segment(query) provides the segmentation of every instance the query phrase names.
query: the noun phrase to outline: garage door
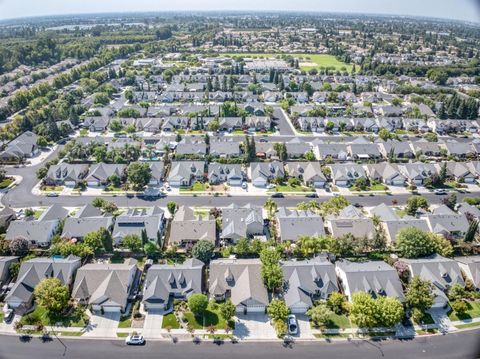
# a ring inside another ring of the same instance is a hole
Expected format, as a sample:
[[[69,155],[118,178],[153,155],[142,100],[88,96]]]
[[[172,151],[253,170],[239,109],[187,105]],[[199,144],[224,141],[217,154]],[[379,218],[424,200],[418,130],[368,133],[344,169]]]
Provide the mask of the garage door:
[[[290,310],[292,314],[304,314],[308,309],[308,307],[304,307],[298,306],[300,307],[291,307]]]
[[[248,306],[247,309],[247,313],[265,313],[265,306],[261,305],[263,306]]]
[[[103,309],[104,312],[107,313],[111,313],[120,312],[121,310],[121,308],[117,306],[113,306],[109,307],[108,306],[104,306]]]

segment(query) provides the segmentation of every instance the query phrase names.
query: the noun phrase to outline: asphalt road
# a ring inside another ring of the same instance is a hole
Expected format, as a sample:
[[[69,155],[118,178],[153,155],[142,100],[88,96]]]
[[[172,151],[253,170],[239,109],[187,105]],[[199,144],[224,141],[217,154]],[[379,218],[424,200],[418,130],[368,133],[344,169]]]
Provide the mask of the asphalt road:
[[[454,333],[443,336],[424,337],[410,340],[365,341],[313,342],[295,343],[288,347],[280,343],[267,342],[253,343],[254,342],[235,344],[227,343],[220,345],[209,342],[198,344],[183,342],[175,344],[168,342],[152,341],[141,347],[127,347],[121,340],[98,340],[70,339],[54,340],[44,343],[38,338],[32,338],[26,342],[22,342],[19,337],[0,336],[0,359],[51,358],[68,358],[72,359],[89,358],[102,358],[129,359],[135,357],[142,358],[154,358],[193,359],[191,358],[226,359],[262,358],[269,359],[284,359],[299,358],[303,359],[336,358],[348,358],[352,357],[369,359],[380,358],[408,359],[419,358],[452,359],[473,359],[478,357],[480,330],[466,332]]]

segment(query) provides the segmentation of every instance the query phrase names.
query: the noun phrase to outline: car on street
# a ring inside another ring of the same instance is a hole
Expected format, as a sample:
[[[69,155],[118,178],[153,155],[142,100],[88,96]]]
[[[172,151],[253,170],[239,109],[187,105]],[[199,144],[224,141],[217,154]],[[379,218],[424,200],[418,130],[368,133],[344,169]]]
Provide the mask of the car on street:
[[[51,192],[46,195],[48,197],[59,197],[59,194],[55,192]]]
[[[274,193],[270,196],[273,198],[284,198],[284,197],[283,193],[277,192],[278,193]]]
[[[135,335],[133,334],[126,337],[125,342],[126,345],[143,345],[145,344],[145,340],[143,336],[141,335]]]
[[[310,193],[306,195],[306,198],[318,198],[318,194],[316,193]]]
[[[434,192],[436,195],[446,195],[447,193],[448,192],[444,189],[435,189]]]
[[[292,314],[287,317],[287,319],[288,333],[291,335],[297,335],[298,333],[298,325],[297,320],[295,315]]]

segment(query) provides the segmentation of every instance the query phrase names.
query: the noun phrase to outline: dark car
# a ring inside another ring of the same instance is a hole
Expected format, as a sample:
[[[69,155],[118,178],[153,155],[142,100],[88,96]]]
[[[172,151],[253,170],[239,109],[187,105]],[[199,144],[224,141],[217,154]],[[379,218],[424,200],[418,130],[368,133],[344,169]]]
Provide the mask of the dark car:
[[[318,194],[316,193],[310,193],[305,196],[308,198],[318,198]]]
[[[279,193],[274,193],[270,196],[273,198],[284,198],[284,197],[283,193],[281,193],[277,192]]]

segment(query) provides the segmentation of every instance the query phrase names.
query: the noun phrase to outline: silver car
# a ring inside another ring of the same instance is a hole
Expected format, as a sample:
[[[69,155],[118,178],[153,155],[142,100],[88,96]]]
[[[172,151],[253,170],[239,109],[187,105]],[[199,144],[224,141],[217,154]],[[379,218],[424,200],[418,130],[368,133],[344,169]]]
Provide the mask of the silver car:
[[[292,314],[287,317],[287,319],[288,333],[291,335],[297,335],[298,333],[298,325],[297,320],[295,315]]]
[[[126,337],[125,342],[128,345],[141,345],[145,344],[145,340],[143,336],[141,335],[130,335]]]

